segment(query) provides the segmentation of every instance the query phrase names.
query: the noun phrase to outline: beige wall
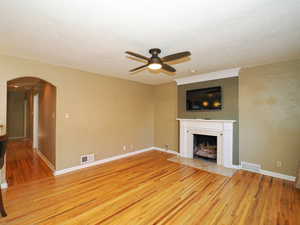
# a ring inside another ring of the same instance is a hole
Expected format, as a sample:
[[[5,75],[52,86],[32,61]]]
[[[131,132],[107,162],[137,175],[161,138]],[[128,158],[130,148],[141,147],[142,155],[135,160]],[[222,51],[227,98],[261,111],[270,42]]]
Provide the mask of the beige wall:
[[[169,145],[169,149],[173,150],[178,151],[178,141],[179,143],[178,136],[179,132],[178,127],[178,121],[176,121],[177,115],[177,87],[175,82],[172,83],[160,85],[154,87],[155,111],[154,129],[155,145],[156,147],[165,148],[167,143]]]
[[[39,93],[39,109],[38,113],[39,119],[39,135],[38,148],[49,161],[54,165],[56,165],[56,153],[55,149],[56,141],[56,119],[55,121],[56,115],[56,88],[52,85],[44,81]]]
[[[4,56],[0,56],[0,123],[6,124],[6,87],[7,81],[18,77],[29,76],[37,77],[45,80],[56,86],[57,90],[56,136],[56,169],[62,169],[78,165],[80,164],[80,155],[94,152],[97,160],[124,153],[153,146],[154,142],[154,115],[153,86],[147,85],[125,80],[108,77],[80,71],[12,57]],[[124,152],[121,147],[126,144],[128,149]],[[66,120],[65,113],[69,113],[70,117]]]
[[[10,138],[19,138],[24,137],[25,133],[24,131],[25,127],[24,128],[25,118],[25,109],[24,104],[25,98],[25,94],[24,92],[10,91],[8,92],[7,101],[7,111],[9,116],[7,119],[8,127],[7,131],[9,139]]]
[[[254,163],[261,164],[263,169],[294,176],[296,175],[296,171],[300,157],[300,74],[300,60],[255,67],[241,70],[240,75],[239,100],[240,132],[240,160]],[[282,167],[276,167],[276,161],[282,161]]]
[[[79,165],[80,155],[95,152],[97,160],[139,149],[155,146],[164,148],[167,143],[170,149],[178,150],[177,93],[177,88],[175,82],[154,87],[130,81],[118,79],[32,61],[5,56],[0,56],[0,124],[6,124],[6,89],[7,81],[18,77],[33,76],[46,80],[57,87],[56,130],[56,169],[60,170],[69,167]],[[240,145],[240,160],[261,164],[263,169],[295,176],[297,164],[300,158],[299,151],[300,141],[299,137],[300,131],[300,109],[299,82],[300,60],[245,69],[240,72],[239,91]],[[282,168],[276,168],[276,160],[282,161]],[[124,144],[128,147],[126,152],[121,149]],[[68,119],[64,117],[67,112],[70,116]]]

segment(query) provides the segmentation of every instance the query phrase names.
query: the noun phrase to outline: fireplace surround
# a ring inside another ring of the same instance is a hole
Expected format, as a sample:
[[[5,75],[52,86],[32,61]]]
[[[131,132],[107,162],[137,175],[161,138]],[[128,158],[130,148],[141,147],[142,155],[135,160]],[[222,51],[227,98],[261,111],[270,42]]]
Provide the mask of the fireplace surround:
[[[231,168],[233,167],[232,163],[233,153],[233,124],[236,120],[216,120],[194,119],[179,119],[180,123],[180,157],[193,158],[194,154],[194,134],[213,136],[217,136],[217,164],[226,167]]]

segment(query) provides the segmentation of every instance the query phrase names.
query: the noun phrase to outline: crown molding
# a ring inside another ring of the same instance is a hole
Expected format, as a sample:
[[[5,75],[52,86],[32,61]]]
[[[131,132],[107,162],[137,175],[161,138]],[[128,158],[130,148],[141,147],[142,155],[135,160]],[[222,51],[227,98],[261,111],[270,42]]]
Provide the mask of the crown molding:
[[[238,77],[239,75],[240,68],[232,68],[234,69],[229,69],[225,70],[212,72],[203,74],[194,75],[192,76],[179,78],[175,79],[177,85],[189,84],[191,83],[202,82],[211,80],[215,80],[220,79],[234,77]]]

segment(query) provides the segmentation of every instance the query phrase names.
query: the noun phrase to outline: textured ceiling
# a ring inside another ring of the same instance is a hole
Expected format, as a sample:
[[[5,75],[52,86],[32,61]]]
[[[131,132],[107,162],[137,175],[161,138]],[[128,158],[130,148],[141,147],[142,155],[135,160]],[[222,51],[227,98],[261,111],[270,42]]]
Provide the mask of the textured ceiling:
[[[0,54],[4,54],[33,59],[57,65],[62,65],[91,72],[128,79],[151,84],[158,84],[172,81],[173,77],[163,73],[152,73],[147,69],[131,75],[128,71],[142,64],[125,56],[124,52],[128,50],[147,55],[149,48],[157,47],[162,49],[162,56],[182,51],[191,51],[192,55],[188,61],[172,65],[177,69],[176,77],[192,75],[191,70],[196,70],[196,74],[230,68],[282,61],[300,57],[300,1],[294,0],[263,0],[223,1],[211,0],[207,1],[153,0],[102,1],[98,0],[28,0],[24,1],[16,0],[0,1]]]

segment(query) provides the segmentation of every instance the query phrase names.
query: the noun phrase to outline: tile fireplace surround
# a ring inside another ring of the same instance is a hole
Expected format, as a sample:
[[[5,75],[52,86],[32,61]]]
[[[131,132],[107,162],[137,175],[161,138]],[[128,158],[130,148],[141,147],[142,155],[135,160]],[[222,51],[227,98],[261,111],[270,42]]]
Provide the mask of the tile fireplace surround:
[[[217,164],[226,167],[231,168],[233,167],[232,163],[233,153],[233,124],[236,120],[216,120],[194,119],[183,119],[177,118],[180,122],[180,156],[187,158],[193,158],[193,139],[194,134],[217,136]]]

